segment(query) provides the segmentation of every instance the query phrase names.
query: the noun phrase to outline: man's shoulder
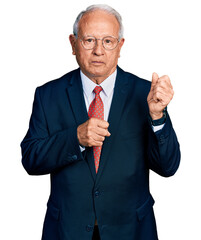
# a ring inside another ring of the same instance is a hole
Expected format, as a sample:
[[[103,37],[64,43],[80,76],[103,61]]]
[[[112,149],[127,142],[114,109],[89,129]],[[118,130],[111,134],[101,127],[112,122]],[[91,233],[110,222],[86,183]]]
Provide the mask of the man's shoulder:
[[[151,82],[150,81],[140,77],[130,72],[126,71],[122,69],[118,66],[118,71],[119,75],[124,76],[122,77],[127,78],[129,83],[134,83],[135,85],[144,86],[150,88],[151,84]]]
[[[72,78],[75,74],[79,73],[79,69],[74,69],[76,70],[73,70],[56,79],[49,81],[42,85],[38,87],[40,89],[46,91],[44,90],[49,90],[54,89],[55,92],[57,89],[66,88],[70,83]]]

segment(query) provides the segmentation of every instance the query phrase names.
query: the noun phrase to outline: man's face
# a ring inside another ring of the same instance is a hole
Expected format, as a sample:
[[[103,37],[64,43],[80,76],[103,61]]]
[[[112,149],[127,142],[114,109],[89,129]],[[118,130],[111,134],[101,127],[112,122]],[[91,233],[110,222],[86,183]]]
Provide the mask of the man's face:
[[[98,10],[88,13],[81,18],[79,25],[78,38],[76,39],[74,35],[70,35],[70,41],[72,46],[73,52],[76,56],[77,61],[83,73],[95,82],[98,82],[99,84],[115,71],[120,53],[121,48],[124,42],[124,39],[121,39],[116,48],[112,50],[106,50],[103,46],[101,40],[98,40],[95,48],[90,50],[86,50],[82,45],[80,39],[87,36],[92,36],[98,39],[101,39],[107,36],[115,36],[118,40],[119,28],[119,24],[115,16],[109,14],[101,10]]]

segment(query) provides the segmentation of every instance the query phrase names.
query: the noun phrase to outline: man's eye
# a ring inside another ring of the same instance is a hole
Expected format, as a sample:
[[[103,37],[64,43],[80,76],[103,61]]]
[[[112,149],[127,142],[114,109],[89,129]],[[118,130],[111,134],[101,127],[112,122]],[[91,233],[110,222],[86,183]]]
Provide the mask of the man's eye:
[[[105,39],[105,43],[108,44],[112,43],[111,42],[111,40],[109,39]]]
[[[94,42],[94,39],[92,38],[87,38],[89,39],[85,39],[86,44],[87,43],[91,43]]]

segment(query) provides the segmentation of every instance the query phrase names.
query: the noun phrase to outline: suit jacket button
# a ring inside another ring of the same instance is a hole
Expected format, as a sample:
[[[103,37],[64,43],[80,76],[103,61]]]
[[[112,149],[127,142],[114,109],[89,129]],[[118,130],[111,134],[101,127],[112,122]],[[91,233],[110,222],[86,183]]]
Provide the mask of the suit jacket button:
[[[86,231],[89,232],[93,231],[93,226],[91,225],[87,225],[86,227]]]
[[[99,191],[95,191],[94,195],[96,196],[94,197],[98,197],[100,194],[100,192]]]
[[[77,155],[73,155],[72,158],[72,160],[77,160]]]

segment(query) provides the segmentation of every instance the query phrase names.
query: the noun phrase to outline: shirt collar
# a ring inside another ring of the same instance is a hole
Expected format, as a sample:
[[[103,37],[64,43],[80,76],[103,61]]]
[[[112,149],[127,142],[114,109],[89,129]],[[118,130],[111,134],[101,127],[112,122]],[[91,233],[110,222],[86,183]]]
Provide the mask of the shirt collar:
[[[111,75],[102,82],[99,86],[101,86],[103,89],[103,90],[107,97],[111,94],[114,88],[115,83],[116,79],[117,71],[116,69]],[[93,91],[96,86],[98,86],[98,85],[91,80],[80,70],[80,74],[83,87],[83,90],[88,97]]]

